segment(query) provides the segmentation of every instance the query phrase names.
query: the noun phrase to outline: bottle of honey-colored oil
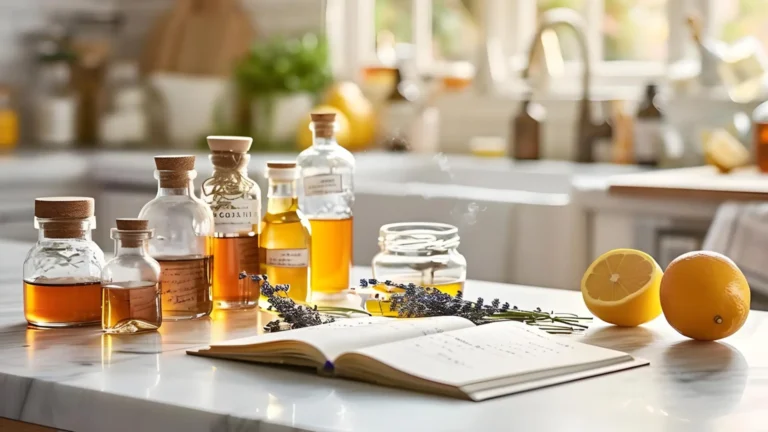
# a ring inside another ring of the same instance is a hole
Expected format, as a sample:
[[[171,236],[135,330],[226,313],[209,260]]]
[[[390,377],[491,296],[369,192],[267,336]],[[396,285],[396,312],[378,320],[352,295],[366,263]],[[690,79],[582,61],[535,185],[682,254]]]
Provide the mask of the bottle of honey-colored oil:
[[[335,113],[312,113],[310,126],[314,135],[313,145],[298,156],[297,163],[300,170],[299,207],[310,222],[312,233],[311,258],[311,278],[310,285],[314,301],[332,300],[343,295],[342,292],[350,287],[350,276],[353,248],[353,224],[352,207],[354,200],[353,180],[355,164],[353,155],[337,143],[334,137]]]
[[[202,184],[202,198],[210,207],[213,213],[215,230],[212,242],[212,247],[215,264],[213,268],[213,295],[214,307],[225,309],[237,309],[255,307],[258,301],[258,293],[251,290],[243,290],[238,279],[238,274],[243,271],[253,275],[259,272],[259,228],[261,216],[261,191],[256,182],[248,177],[247,169],[250,158],[248,152],[253,139],[246,137],[220,136],[209,136],[207,140],[212,153],[209,157],[214,167],[213,175]]]
[[[211,295],[213,258],[211,252],[211,239],[214,227],[213,215],[209,207],[194,195],[192,180],[197,176],[194,169],[195,157],[190,155],[182,156],[155,156],[156,171],[155,175],[159,183],[157,196],[143,207],[138,217],[149,221],[148,228],[154,229],[155,235],[149,242],[149,254],[160,263],[161,271],[162,309],[163,320],[175,320],[192,319],[206,316],[211,312],[213,304]]]
[[[24,295],[24,315],[29,324],[41,327],[68,327],[99,324],[101,316],[101,273],[104,263],[103,251],[91,240],[91,232],[95,227],[93,198],[83,197],[48,197],[35,199],[35,225],[39,230],[39,240],[29,252],[23,265]]]
[[[307,302],[309,295],[310,253],[311,231],[309,222],[299,209],[296,187],[297,171],[295,162],[268,162],[266,175],[269,181],[267,211],[262,221],[261,234],[259,238],[261,266],[261,272],[267,276],[271,284],[290,284],[289,297],[299,302]]]
[[[102,272],[102,329],[107,333],[135,333],[158,330],[162,322],[162,311],[160,277],[161,268],[158,262],[149,256],[148,241],[154,236],[154,231],[148,228],[148,221],[139,219],[117,219],[115,228],[111,229],[111,236],[115,241],[115,257],[106,263]]]

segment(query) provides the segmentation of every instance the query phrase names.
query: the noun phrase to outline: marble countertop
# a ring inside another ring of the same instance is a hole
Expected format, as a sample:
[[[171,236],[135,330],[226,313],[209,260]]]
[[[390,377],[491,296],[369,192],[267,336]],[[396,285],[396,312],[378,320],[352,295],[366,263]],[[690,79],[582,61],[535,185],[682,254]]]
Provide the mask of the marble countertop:
[[[478,403],[462,401],[317,376],[310,372],[187,356],[186,349],[256,333],[266,319],[256,311],[214,313],[209,319],[164,323],[160,332],[133,336],[107,336],[97,328],[43,330],[26,328],[22,313],[21,264],[29,244],[1,242],[0,251],[0,416],[70,431],[301,431],[481,431],[526,430],[653,431],[658,430],[725,431],[766,430],[765,409],[768,397],[768,314],[753,311],[742,331],[720,343],[697,343],[680,336],[660,318],[642,327],[622,329],[596,322],[584,336],[571,336],[588,343],[625,351],[650,360],[651,366]],[[468,296],[498,297],[524,308],[538,307],[587,314],[579,293],[468,280]],[[357,268],[356,275],[365,275],[367,269]]]

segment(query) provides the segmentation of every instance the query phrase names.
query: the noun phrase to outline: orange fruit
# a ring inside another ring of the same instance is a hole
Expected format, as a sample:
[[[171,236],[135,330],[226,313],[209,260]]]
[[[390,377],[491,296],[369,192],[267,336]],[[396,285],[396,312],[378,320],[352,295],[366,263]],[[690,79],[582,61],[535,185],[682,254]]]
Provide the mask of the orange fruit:
[[[583,276],[581,283],[581,289],[584,301],[590,311],[603,321],[621,326],[636,326],[652,320],[660,314],[659,288],[663,271],[651,256],[641,251],[630,249],[616,249],[603,254],[592,263]]]
[[[670,263],[661,281],[661,304],[664,315],[670,325],[683,335],[696,340],[710,341],[724,338],[731,335],[741,328],[748,316],[751,298],[748,282],[736,264],[724,255],[708,251],[697,251],[681,255]]]

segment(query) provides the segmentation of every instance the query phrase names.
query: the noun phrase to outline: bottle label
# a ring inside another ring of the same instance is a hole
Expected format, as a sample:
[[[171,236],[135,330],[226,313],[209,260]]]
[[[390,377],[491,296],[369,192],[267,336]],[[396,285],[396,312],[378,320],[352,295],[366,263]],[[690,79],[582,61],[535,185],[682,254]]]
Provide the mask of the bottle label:
[[[343,189],[342,184],[342,174],[322,174],[303,178],[303,182],[304,192],[305,196],[309,196],[342,193]]]
[[[254,230],[254,226],[257,226],[260,222],[260,204],[258,200],[246,199],[241,198],[229,201],[220,201],[221,205],[216,209],[212,208],[214,216],[215,227],[215,231],[219,233],[228,233],[249,232]]]
[[[63,97],[61,98],[51,98],[43,100],[39,112],[39,136],[42,141],[47,143],[68,144],[75,140],[75,121],[76,109],[75,100],[70,97]]]
[[[159,304],[158,300],[161,295],[159,288],[159,284],[148,286],[142,286],[135,288],[131,288],[127,289],[129,298],[130,312],[131,317],[152,321],[157,320]]]
[[[161,267],[161,284],[163,310],[174,311],[195,311],[200,302],[204,302],[210,295],[210,257],[200,259],[178,260],[158,260]]]
[[[633,142],[635,159],[638,162],[653,162],[659,160],[659,153],[662,148],[662,124],[658,119],[650,120],[646,120],[638,119],[634,126],[634,138]]]
[[[266,265],[278,267],[293,267],[291,268],[307,267],[309,263],[309,254],[307,249],[267,249],[265,255]]]

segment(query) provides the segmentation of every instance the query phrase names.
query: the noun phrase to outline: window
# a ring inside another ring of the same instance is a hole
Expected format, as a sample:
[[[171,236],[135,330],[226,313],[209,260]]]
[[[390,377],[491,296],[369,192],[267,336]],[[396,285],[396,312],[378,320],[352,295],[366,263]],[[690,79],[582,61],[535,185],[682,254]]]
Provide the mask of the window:
[[[462,67],[471,69],[477,58],[485,33],[501,41],[504,54],[509,61],[511,78],[517,75],[525,65],[531,42],[538,25],[547,12],[559,7],[575,10],[581,18],[592,66],[593,85],[639,85],[650,79],[662,79],[669,63],[685,59],[694,59],[696,54],[686,20],[688,14],[703,18],[709,35],[730,43],[748,35],[756,37],[768,47],[768,0],[449,0],[330,0],[343,2],[357,11],[356,37],[346,39],[360,44],[357,66],[393,65],[403,58],[414,60],[417,72],[424,74],[451,74]],[[552,30],[561,53],[566,75],[579,73],[582,69],[578,42],[569,28],[561,27]]]

